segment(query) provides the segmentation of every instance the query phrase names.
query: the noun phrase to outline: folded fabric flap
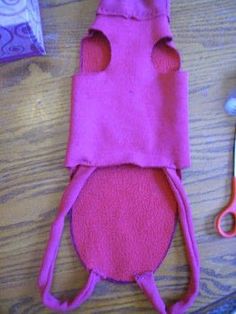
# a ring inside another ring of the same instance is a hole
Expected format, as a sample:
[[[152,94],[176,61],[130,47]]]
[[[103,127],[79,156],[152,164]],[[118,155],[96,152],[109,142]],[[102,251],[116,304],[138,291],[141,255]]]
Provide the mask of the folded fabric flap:
[[[169,11],[169,0],[141,0],[143,1],[129,0],[130,1],[122,0],[117,1],[115,0],[101,0],[99,6],[97,10],[97,14],[107,15],[120,16],[127,18],[131,18],[140,20],[147,19],[162,15],[165,15],[169,16],[170,12]]]

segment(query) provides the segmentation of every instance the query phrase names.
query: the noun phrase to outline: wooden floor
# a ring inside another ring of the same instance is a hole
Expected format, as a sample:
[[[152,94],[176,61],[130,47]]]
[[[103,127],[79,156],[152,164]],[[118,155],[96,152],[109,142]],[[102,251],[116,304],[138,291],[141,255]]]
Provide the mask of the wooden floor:
[[[47,57],[27,59],[7,64],[0,65],[0,190],[0,313],[20,314],[51,313],[42,306],[36,286],[36,280],[44,248],[60,197],[68,181],[68,174],[63,164],[68,132],[71,77],[76,67],[80,39],[93,19],[97,2],[93,0],[40,0]],[[213,224],[214,217],[230,198],[230,182],[232,174],[232,154],[235,119],[224,114],[223,105],[229,91],[236,88],[236,0],[217,1],[213,0],[172,0],[172,28],[177,46],[182,52],[184,69],[190,72],[190,137],[192,164],[191,168],[184,171],[183,178],[192,206],[195,229],[201,257],[201,274],[200,293],[189,313],[207,313],[207,306],[229,295],[236,299],[236,254],[235,239],[223,239],[216,234]],[[103,282],[97,286],[94,296],[76,312],[85,314],[92,313],[154,313],[149,303],[135,284],[125,285]],[[178,228],[167,258],[156,274],[156,278],[162,295],[168,303],[179,298],[188,285],[188,271],[181,234]],[[68,222],[57,264],[54,292],[71,297],[86,281],[87,275],[71,246]]]

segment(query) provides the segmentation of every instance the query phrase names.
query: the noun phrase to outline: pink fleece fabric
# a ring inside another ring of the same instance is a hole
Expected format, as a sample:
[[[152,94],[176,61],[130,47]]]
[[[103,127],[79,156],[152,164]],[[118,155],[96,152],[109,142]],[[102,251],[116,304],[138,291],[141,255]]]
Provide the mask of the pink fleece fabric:
[[[153,304],[154,309],[161,314],[180,314],[185,312],[193,302],[198,292],[199,278],[199,259],[193,230],[190,207],[179,176],[181,169],[189,166],[188,134],[188,75],[180,70],[180,56],[173,43],[169,22],[169,0],[102,0],[98,8],[96,18],[88,34],[82,41],[81,58],[81,72],[73,76],[70,128],[66,158],[66,166],[72,170],[71,180],[63,195],[56,218],[52,226],[47,247],[41,268],[38,284],[44,304],[54,311],[68,311],[77,308],[90,297],[97,283],[102,279],[110,279],[123,282],[135,281]],[[181,299],[168,308],[162,299],[155,282],[153,273],[167,253],[173,234],[176,222],[176,215],[179,218],[184,238],[190,269],[190,282],[187,290]],[[72,300],[62,301],[54,296],[51,292],[54,270],[66,216],[72,208],[71,231],[75,247],[83,263],[90,273],[87,284]]]
[[[188,85],[188,76],[186,72],[178,71],[166,72],[166,68],[159,70],[152,60],[152,52],[157,42],[164,40],[170,51],[172,45],[165,41],[172,37],[166,15],[155,19],[138,21],[123,18],[118,16],[114,18],[107,16],[99,15],[90,30],[101,32],[109,41],[111,48],[111,59],[105,71],[77,74],[73,77],[70,131],[66,160],[66,166],[71,167],[82,165],[104,166],[130,163],[145,167],[166,167],[182,169],[189,166],[188,139],[188,95],[187,91]],[[167,61],[162,57],[165,67]]]
[[[135,275],[150,271],[155,271],[167,253],[175,229],[177,204],[164,173],[161,169],[146,169],[135,166],[123,166],[99,168],[91,175],[73,206],[71,223],[74,242],[76,249],[81,259],[89,270],[93,270],[104,277],[119,281],[135,281]]]
[[[122,16],[127,18],[131,18],[139,20],[143,20],[161,16],[165,16],[169,17],[170,14],[169,1],[143,0],[134,1],[120,0],[119,1],[115,0],[101,0],[99,6],[97,10],[97,14],[118,16]]]

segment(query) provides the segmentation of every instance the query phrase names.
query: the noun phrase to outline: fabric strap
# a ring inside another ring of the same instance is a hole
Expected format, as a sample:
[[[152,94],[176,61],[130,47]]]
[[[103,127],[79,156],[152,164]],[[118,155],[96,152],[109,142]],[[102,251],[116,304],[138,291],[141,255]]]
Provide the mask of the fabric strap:
[[[154,309],[155,309],[161,314],[166,314],[166,307],[164,301],[163,301],[161,296],[155,283],[155,281],[154,276],[152,272],[148,272],[146,273],[145,273],[140,276],[136,276],[135,279],[137,283],[141,289],[145,294],[149,300],[150,300],[153,305]]]
[[[198,252],[193,229],[190,207],[188,203],[187,196],[185,192],[180,179],[175,170],[168,169],[164,169],[166,175],[177,201],[179,210],[179,217],[180,223],[182,230],[187,251],[187,256],[190,267],[190,280],[188,289],[183,298],[174,304],[168,309],[167,309],[163,300],[162,299],[155,283],[153,272],[149,272],[135,278],[139,286],[144,292],[148,298],[152,303],[155,309],[161,314],[182,314],[191,306],[195,299],[198,293],[200,272]]]
[[[197,246],[194,234],[194,230],[192,220],[191,210],[186,193],[184,189],[181,181],[174,169],[165,169],[166,174],[169,182],[175,195],[178,204],[179,210],[179,218],[182,231],[186,247],[187,257],[189,263],[190,269],[190,279],[188,288],[186,292],[183,297],[179,301],[172,305],[169,311],[170,314],[180,314],[185,312],[193,303],[198,293],[199,288],[200,270],[200,266]]]
[[[64,227],[65,218],[79,195],[82,188],[91,174],[95,171],[96,167],[85,167],[81,166],[75,173],[71,181],[65,190],[63,194],[57,215],[52,225],[48,242],[44,257],[42,263],[40,273],[38,280],[38,284],[40,291],[42,300],[45,306],[55,311],[65,311],[72,310],[78,307],[90,297],[96,285],[101,279],[99,275],[92,271],[90,273],[87,283],[74,299],[69,301],[61,301],[51,294],[51,289],[53,278],[54,269],[59,248]]]

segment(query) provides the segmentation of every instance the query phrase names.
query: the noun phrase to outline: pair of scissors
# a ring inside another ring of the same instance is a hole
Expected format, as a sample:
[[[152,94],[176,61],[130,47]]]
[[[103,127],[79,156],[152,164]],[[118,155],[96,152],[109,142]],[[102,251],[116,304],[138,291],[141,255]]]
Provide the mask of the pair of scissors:
[[[234,143],[234,148],[233,167],[233,172],[232,185],[231,198],[229,204],[220,212],[216,218],[215,222],[216,228],[219,234],[224,237],[229,238],[236,236],[236,130],[235,128]],[[221,226],[223,218],[229,214],[231,214],[233,219],[233,224],[230,231],[226,231],[225,232]]]

